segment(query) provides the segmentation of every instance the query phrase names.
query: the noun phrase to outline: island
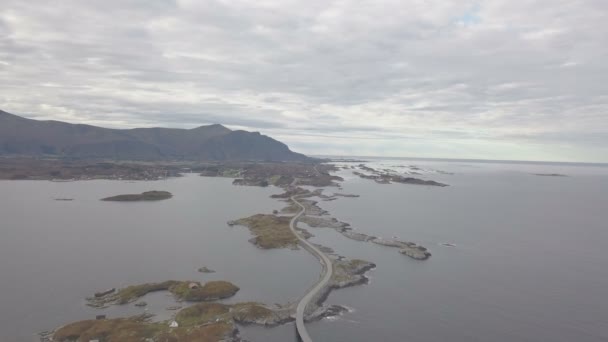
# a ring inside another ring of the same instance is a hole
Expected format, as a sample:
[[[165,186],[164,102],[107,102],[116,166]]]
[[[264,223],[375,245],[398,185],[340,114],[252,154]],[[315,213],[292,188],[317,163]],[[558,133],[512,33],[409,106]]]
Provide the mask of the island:
[[[169,199],[173,197],[172,193],[165,191],[148,191],[140,194],[127,194],[114,196],[101,199],[103,201],[113,201],[124,202],[145,201],[157,201]]]
[[[379,184],[387,184],[396,183],[416,185],[435,186],[444,187],[449,185],[431,180],[427,180],[411,177],[405,177],[399,174],[395,173],[395,171],[389,169],[377,170],[364,164],[358,165],[358,169],[365,172],[353,171],[353,174],[363,179],[372,180]],[[414,169],[419,170],[419,168],[411,168]],[[416,172],[413,174],[420,174]]]
[[[149,293],[161,291],[167,291],[174,295],[177,300],[190,302],[211,301],[228,298],[233,296],[239,291],[239,287],[227,281],[212,281],[202,284],[196,281],[180,281],[170,280],[158,283],[149,283],[134,285],[118,290],[112,289],[107,291],[95,293],[94,297],[86,298],[90,307],[102,308],[112,304],[122,305],[134,302]]]
[[[260,303],[252,302],[229,304],[210,302],[212,303],[200,303],[180,310],[172,321],[154,322],[150,321],[150,316],[145,314],[127,318],[108,319],[100,317],[100,319],[79,321],[61,327],[50,333],[52,341],[59,342],[88,341],[94,340],[107,341],[135,342],[146,341],[199,342],[239,341],[237,324],[255,324],[267,326],[273,326],[291,321],[291,307],[284,307],[272,308]]]

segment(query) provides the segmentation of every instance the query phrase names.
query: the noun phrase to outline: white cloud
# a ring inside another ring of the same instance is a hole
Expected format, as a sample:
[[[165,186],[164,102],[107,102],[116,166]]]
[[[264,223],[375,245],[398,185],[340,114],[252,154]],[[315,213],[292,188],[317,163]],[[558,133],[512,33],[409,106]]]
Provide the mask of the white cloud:
[[[34,117],[59,119],[114,127],[159,126],[191,127],[215,121],[270,134],[308,153],[394,154],[439,157],[463,157],[608,161],[608,100],[606,93],[608,47],[605,43],[608,7],[603,1],[529,0],[447,1],[443,0],[325,1],[234,1],[110,0],[102,2],[63,1],[59,2],[4,0],[0,15],[0,109]],[[321,146],[317,134],[325,137]]]

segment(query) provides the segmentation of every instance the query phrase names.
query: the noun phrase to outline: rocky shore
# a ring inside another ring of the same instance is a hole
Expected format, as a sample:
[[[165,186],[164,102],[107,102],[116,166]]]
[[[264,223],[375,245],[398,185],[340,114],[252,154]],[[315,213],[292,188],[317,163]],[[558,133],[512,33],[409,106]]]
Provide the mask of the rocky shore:
[[[449,185],[430,180],[426,180],[412,177],[408,177],[398,174],[393,170],[387,169],[379,170],[369,167],[364,164],[359,164],[358,169],[365,172],[353,171],[353,174],[363,179],[367,179],[372,180],[380,184],[388,184],[395,183],[417,185],[435,186],[444,187]]]
[[[344,307],[323,305],[332,290],[365,284],[369,281],[365,274],[377,266],[370,262],[358,259],[350,260],[340,256],[332,260],[334,272],[328,285],[323,288],[315,297],[307,307],[305,313],[306,315],[305,320],[310,321],[326,317],[330,312],[333,316],[344,312]]]
[[[321,163],[269,163],[233,162],[231,163],[216,164],[207,166],[200,172],[201,176],[212,177],[225,177],[236,178],[232,183],[236,185],[259,186],[267,186],[272,185],[280,187],[287,187],[296,181],[301,185],[306,185],[322,187],[329,186],[337,186],[336,182],[344,179],[330,174],[331,171],[336,171],[337,169],[334,165]]]
[[[378,238],[374,238],[369,241],[377,244],[390,247],[395,247],[399,249],[399,253],[407,256],[417,260],[425,260],[431,257],[431,254],[426,247],[420,246],[415,243],[411,242],[402,241],[394,239],[392,240],[386,240]]]
[[[317,206],[318,202],[309,198],[315,197],[323,198],[329,196],[324,196],[320,191],[310,191],[300,188],[292,189],[288,193],[297,193],[300,203],[304,205],[306,209],[305,214],[300,217],[299,222],[303,223],[313,228],[325,228],[334,229],[345,237],[356,241],[365,242],[369,242],[388,247],[398,248],[400,253],[417,260],[426,260],[432,256],[428,249],[413,242],[403,241],[396,239],[388,239],[370,235],[354,231],[349,223],[344,222],[332,217],[328,217],[330,213]],[[288,206],[283,209],[284,212],[292,212],[296,207],[290,200]],[[278,199],[286,196],[278,195]],[[307,196],[309,199],[300,199]]]

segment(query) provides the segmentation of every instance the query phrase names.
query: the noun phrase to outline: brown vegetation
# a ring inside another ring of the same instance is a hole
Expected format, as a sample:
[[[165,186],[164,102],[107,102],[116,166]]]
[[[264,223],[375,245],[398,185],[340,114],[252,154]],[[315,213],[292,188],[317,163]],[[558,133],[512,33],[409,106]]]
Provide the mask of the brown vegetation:
[[[181,300],[197,302],[198,301],[208,301],[227,298],[235,295],[239,291],[238,287],[231,283],[226,281],[211,281],[202,285],[199,283],[194,282],[200,286],[193,287],[190,286],[193,282],[180,282],[170,287],[169,291],[174,294],[177,298]]]
[[[151,323],[139,318],[118,318],[120,319],[98,320],[89,320],[72,323],[58,329],[53,335],[53,340],[59,342],[86,342],[96,339],[105,342],[140,342],[149,339],[153,341],[174,342],[218,342],[224,340],[233,335],[236,329],[233,322],[229,321],[221,321],[204,325],[181,326],[177,328],[170,328],[166,323]]]
[[[131,318],[103,320],[88,320],[72,323],[58,329],[53,335],[53,340],[59,342],[88,341],[96,339],[106,342],[139,342],[148,338],[152,338],[167,327],[157,323],[149,323],[139,317]]]
[[[268,249],[290,247],[295,248],[298,243],[298,239],[290,230],[289,225],[291,218],[289,217],[263,214],[257,214],[249,217],[240,219],[233,222],[235,224],[246,226],[255,237],[251,241],[261,248]]]
[[[149,283],[129,286],[119,290],[115,293],[110,293],[101,297],[97,296],[87,299],[90,306],[97,307],[103,307],[109,304],[115,304],[122,305],[133,302],[151,292],[164,291],[170,291],[178,300],[193,301],[209,301],[227,298],[235,295],[239,290],[238,286],[226,281],[211,281],[204,284],[198,282],[169,280],[161,283]],[[193,284],[197,286],[190,286]]]

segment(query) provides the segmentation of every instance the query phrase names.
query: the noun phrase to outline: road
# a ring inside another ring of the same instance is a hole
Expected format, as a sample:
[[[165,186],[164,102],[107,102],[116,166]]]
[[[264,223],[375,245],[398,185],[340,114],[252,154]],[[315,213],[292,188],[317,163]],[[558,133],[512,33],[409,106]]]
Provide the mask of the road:
[[[298,220],[305,212],[305,207],[297,200],[295,196],[291,196],[291,200],[301,208],[300,212],[291,219],[290,224],[290,229],[298,239],[304,248],[320,260],[323,267],[321,278],[314,287],[310,289],[308,293],[303,296],[298,304],[296,311],[296,328],[302,342],[312,342],[304,323],[305,309],[310,302],[321,289],[327,285],[333,273],[333,265],[329,257],[312,244],[302,237],[299,234],[295,228]]]

